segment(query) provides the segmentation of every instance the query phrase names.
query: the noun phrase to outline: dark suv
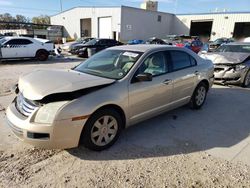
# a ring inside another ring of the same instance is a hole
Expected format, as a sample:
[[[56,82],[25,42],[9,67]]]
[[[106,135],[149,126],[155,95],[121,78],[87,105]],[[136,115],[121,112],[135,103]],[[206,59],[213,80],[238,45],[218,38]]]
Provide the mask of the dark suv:
[[[122,43],[117,41],[113,39],[94,39],[84,44],[76,53],[79,57],[82,57],[87,58],[100,51],[113,46],[123,45]]]

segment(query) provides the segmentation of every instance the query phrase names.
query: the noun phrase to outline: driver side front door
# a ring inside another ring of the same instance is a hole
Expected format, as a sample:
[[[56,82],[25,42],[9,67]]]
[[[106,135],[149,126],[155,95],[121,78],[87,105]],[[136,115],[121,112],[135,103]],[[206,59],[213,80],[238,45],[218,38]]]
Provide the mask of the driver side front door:
[[[170,64],[169,60],[167,57],[167,53],[163,51],[157,52],[147,57],[141,65],[133,77],[132,81],[129,85],[129,102],[130,124],[138,123],[137,122],[142,120],[147,119],[162,112],[167,110],[170,106],[172,98],[173,82],[172,84],[173,75],[170,71],[169,63]],[[135,81],[136,75],[143,73],[150,73],[153,77],[152,81]]]

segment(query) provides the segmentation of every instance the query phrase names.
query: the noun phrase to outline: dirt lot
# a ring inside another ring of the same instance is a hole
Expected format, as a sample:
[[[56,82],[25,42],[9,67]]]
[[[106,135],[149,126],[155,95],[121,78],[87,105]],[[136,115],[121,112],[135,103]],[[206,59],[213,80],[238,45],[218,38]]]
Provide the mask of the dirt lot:
[[[205,106],[200,111],[193,111],[186,107],[175,110],[129,128],[123,132],[117,144],[108,150],[101,152],[93,152],[82,147],[68,150],[41,150],[18,141],[10,131],[5,122],[5,110],[7,106],[14,98],[11,88],[17,81],[18,77],[22,74],[39,68],[71,68],[79,63],[79,59],[65,59],[53,59],[44,63],[39,63],[34,61],[20,62],[12,62],[0,65],[0,187],[186,187],[250,187],[250,128],[249,123],[250,89],[233,88],[218,86],[214,86],[209,93]]]

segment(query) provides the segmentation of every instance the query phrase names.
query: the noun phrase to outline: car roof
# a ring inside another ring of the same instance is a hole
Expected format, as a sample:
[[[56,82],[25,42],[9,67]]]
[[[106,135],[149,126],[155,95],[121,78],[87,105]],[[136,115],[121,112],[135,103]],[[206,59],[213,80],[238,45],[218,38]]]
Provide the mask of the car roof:
[[[12,39],[34,39],[30,37],[16,36],[6,36],[5,38],[9,40]]]
[[[126,50],[131,51],[135,51],[144,52],[154,50],[168,49],[179,49],[179,48],[168,45],[163,45],[147,44],[140,44],[136,45],[127,45],[117,46],[109,48],[109,49]]]
[[[15,39],[26,39],[30,40],[34,42],[35,41],[41,42],[45,42],[50,41],[48,39],[36,38],[29,37],[17,36],[6,36],[8,37],[3,37],[8,40]]]

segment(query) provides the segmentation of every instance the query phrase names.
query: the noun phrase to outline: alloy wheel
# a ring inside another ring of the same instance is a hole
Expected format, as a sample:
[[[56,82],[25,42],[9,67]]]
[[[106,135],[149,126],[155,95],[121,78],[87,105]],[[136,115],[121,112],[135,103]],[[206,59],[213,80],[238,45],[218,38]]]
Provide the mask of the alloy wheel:
[[[197,93],[195,97],[196,103],[198,106],[201,106],[203,103],[206,97],[206,88],[202,86],[198,88]]]
[[[117,133],[118,129],[118,123],[116,119],[112,116],[108,115],[104,116],[103,116],[96,121],[93,126],[91,130],[91,139],[94,144],[98,146],[104,146],[110,143],[115,137]]]

